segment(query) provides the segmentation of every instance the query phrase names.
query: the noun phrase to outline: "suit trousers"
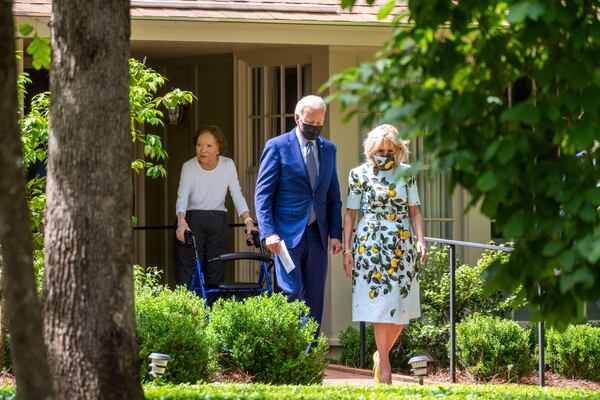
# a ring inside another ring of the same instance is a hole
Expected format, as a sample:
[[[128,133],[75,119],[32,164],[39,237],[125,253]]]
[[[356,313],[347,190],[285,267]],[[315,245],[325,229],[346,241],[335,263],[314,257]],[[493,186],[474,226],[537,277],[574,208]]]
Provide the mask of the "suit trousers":
[[[317,222],[307,226],[297,246],[288,249],[291,257],[296,267],[288,274],[277,256],[275,261],[277,284],[278,288],[288,297],[289,301],[304,300],[310,309],[310,315],[320,326],[322,318],[325,286],[327,274],[328,259],[327,249],[323,247]],[[318,336],[319,329],[315,335]]]
[[[185,217],[189,227],[195,235],[198,252],[207,287],[215,286],[224,280],[224,267],[220,261],[208,263],[209,260],[228,252],[229,242],[229,229],[227,214],[225,211],[213,210],[188,210]],[[175,236],[174,255],[174,267],[176,279],[178,285],[189,285],[195,266],[193,248],[184,246]]]

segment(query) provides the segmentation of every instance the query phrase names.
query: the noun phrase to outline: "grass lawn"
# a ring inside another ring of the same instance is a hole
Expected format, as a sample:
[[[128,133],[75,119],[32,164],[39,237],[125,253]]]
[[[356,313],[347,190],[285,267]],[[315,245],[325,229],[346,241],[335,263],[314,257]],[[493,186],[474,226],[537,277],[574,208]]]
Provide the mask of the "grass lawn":
[[[496,400],[523,399],[600,399],[600,392],[594,392],[576,389],[554,388],[542,388],[529,386],[507,385],[425,385],[363,386],[333,386],[329,385],[299,386],[274,386],[259,384],[215,384],[183,385],[167,385],[159,386],[151,384],[145,385],[145,395],[148,400],[194,400],[198,399],[231,400],[243,400],[247,399],[256,400],[308,400],[312,399],[335,400],[349,400],[360,399],[365,400],[420,399],[444,399],[461,400],[492,399]],[[0,400],[15,400],[15,386],[0,387]]]
[[[325,400],[384,399],[466,399],[470,400],[483,399],[600,399],[600,392],[594,392],[575,389],[553,388],[543,388],[527,386],[509,385],[424,385],[364,386],[332,386],[328,385],[300,386],[274,386],[258,384],[224,384],[215,383],[203,385],[169,385],[161,386],[145,385],[145,393],[148,400],[221,399],[241,400],[246,399],[258,400],[285,399],[290,400],[321,399]]]

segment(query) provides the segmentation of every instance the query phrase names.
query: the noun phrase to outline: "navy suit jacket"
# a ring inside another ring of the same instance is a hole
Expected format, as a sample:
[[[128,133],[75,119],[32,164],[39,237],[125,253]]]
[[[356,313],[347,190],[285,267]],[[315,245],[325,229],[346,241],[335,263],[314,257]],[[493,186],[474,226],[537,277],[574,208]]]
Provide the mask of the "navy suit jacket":
[[[312,204],[314,208],[323,246],[327,249],[328,237],[341,240],[341,205],[339,184],[336,167],[336,146],[322,137],[317,138],[319,165],[318,181],[313,191],[296,134],[296,127],[292,130],[268,141],[262,154],[256,186],[255,203],[261,238],[265,238],[273,234],[278,234],[286,243],[289,248],[295,247],[299,242],[306,227]]]

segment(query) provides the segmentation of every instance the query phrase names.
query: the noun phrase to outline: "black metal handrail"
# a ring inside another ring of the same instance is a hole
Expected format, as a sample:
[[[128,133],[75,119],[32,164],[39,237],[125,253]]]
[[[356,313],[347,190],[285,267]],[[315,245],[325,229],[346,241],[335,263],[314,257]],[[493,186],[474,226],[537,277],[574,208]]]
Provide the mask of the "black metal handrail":
[[[134,232],[135,231],[140,230],[169,230],[176,229],[176,225],[151,225],[147,226],[137,226],[133,227]],[[231,223],[227,225],[230,227],[245,227],[245,224],[241,223]]]
[[[449,348],[450,364],[450,382],[455,384],[456,380],[455,349],[455,281],[456,259],[456,246],[510,252],[514,250],[513,247],[489,245],[479,243],[453,240],[439,238],[425,237],[426,242],[443,244],[449,246],[449,268],[450,290],[449,302],[450,314],[450,344]],[[544,326],[543,321],[538,321],[538,347],[539,351],[538,372],[538,382],[539,386],[545,386],[544,367]],[[366,365],[365,357],[366,347],[365,322],[360,322],[360,367],[365,369]],[[538,286],[538,293],[541,290]]]

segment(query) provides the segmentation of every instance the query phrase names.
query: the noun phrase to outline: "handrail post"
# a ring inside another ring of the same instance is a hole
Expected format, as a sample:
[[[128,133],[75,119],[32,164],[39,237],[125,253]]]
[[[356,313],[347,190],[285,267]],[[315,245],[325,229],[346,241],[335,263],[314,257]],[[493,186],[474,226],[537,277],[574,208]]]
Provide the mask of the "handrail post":
[[[544,347],[545,337],[544,326],[544,322],[540,320],[538,323],[538,354],[539,358],[538,365],[538,385],[541,387],[545,386],[544,366],[545,362],[544,357]]]
[[[449,267],[450,289],[449,309],[450,329],[450,378],[450,383],[455,383],[456,379],[455,362],[455,308],[455,280],[456,258],[456,250],[455,245],[449,245]]]
[[[366,368],[365,356],[366,350],[366,341],[365,322],[361,320],[360,324],[359,333],[360,347],[359,360],[361,370]]]
[[[538,322],[538,385],[541,387],[545,386],[545,374],[544,370],[545,362],[544,352],[545,340],[545,332],[543,319]],[[541,296],[541,288],[538,284],[538,295]]]

